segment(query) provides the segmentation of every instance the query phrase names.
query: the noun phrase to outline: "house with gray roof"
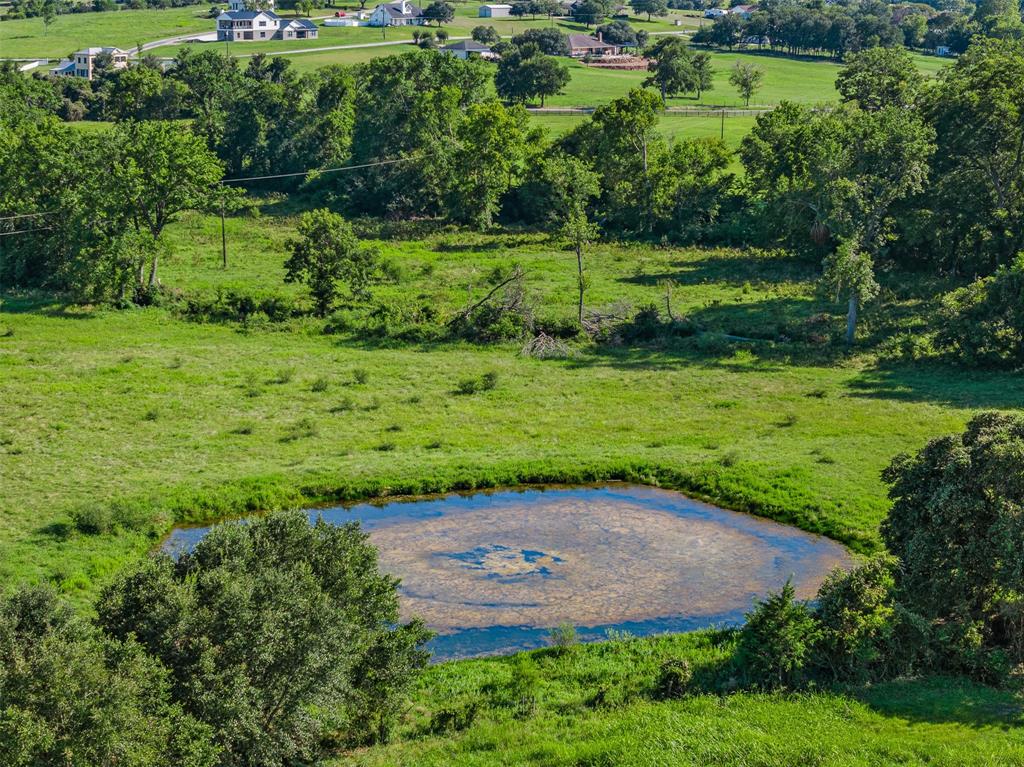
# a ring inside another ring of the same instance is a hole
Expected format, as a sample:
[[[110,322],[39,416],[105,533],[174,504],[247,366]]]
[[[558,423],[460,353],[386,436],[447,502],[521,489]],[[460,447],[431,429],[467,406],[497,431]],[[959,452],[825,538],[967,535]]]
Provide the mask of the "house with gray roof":
[[[461,59],[468,59],[471,55],[475,55],[485,58],[497,58],[496,54],[492,52],[490,47],[473,40],[463,40],[444,46],[440,50]]]
[[[422,9],[406,0],[396,0],[396,2],[384,3],[377,6],[371,14],[367,26],[379,27],[413,25],[423,25],[428,22]]]
[[[98,56],[105,55],[109,56],[110,67],[116,69],[122,69],[127,67],[129,63],[129,53],[119,48],[118,47],[91,47],[79,50],[72,54],[71,58],[60,62],[57,66],[50,69],[50,74],[57,76],[74,76],[92,80],[95,70],[95,63]]]
[[[230,10],[222,13],[217,17],[217,40],[222,41],[262,41],[286,39],[316,39],[318,35],[318,26],[309,19],[283,19],[271,10]]]

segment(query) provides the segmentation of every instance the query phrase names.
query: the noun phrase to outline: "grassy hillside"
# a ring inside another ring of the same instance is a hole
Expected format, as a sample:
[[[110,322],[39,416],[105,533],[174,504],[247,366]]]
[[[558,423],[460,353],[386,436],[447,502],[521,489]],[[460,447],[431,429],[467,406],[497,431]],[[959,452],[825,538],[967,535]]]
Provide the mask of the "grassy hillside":
[[[191,322],[166,309],[66,309],[32,296],[6,296],[3,308],[0,366],[5,406],[0,412],[0,456],[5,480],[0,509],[0,581],[51,577],[82,603],[124,561],[154,544],[138,534],[82,535],[68,525],[71,510],[120,509],[195,519],[341,496],[517,482],[616,476],[648,477],[870,548],[886,505],[879,473],[893,455],[960,427],[975,409],[1014,406],[1024,400],[1020,377],[875,365],[870,355],[845,359],[783,343],[729,344],[708,336],[683,340],[673,347],[611,346],[584,348],[571,359],[543,361],[520,356],[518,345],[419,344],[375,339],[362,331],[324,336],[321,321],[239,324]],[[663,277],[675,280],[674,309],[710,330],[765,337],[805,332],[822,310],[835,312],[827,332],[841,332],[840,307],[823,302],[815,291],[815,265],[745,252],[602,245],[592,251],[590,305],[661,303]],[[542,236],[445,230],[380,243],[402,277],[378,291],[387,313],[435,310],[444,318],[484,291],[493,268],[522,264],[538,315],[553,322],[573,316],[574,257]],[[300,289],[282,284],[284,247],[295,221],[284,215],[229,220],[229,270],[219,269],[219,220],[194,215],[172,229],[173,253],[163,271],[164,285],[207,297],[232,290],[296,296]],[[884,302],[865,311],[865,343],[897,321],[912,329],[921,310],[909,282],[895,277]],[[454,394],[460,380],[497,371],[498,389],[472,397]]]
[[[448,663],[428,669],[406,720],[389,746],[358,751],[335,763],[348,766],[542,765],[546,767],[585,765],[625,767],[668,765],[683,767],[813,765],[817,767],[875,767],[924,765],[954,767],[1024,764],[1024,737],[1019,700],[1012,695],[953,679],[908,680],[834,693],[792,695],[734,694],[726,697],[704,694],[680,700],[659,701],[654,694],[658,668],[665,659],[686,659],[695,670],[728,658],[730,639],[710,632],[687,635],[615,641],[599,645],[579,646],[562,655],[543,650],[519,657]]]
[[[179,35],[214,30],[215,22],[207,17],[210,5],[165,9],[128,10],[60,15],[46,31],[41,18],[19,19],[0,22],[0,57],[62,57],[86,46],[113,46],[128,48],[143,42]]]

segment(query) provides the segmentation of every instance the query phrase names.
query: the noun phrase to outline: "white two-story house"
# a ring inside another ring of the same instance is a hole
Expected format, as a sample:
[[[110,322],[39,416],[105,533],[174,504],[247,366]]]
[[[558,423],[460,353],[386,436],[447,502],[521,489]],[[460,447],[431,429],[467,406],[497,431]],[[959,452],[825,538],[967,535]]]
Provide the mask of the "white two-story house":
[[[273,39],[277,34],[281,19],[273,11],[227,11],[220,14],[217,18],[217,41],[256,41]]]
[[[406,0],[397,0],[397,1],[378,5],[371,14],[367,26],[379,27],[411,25],[422,25],[427,22],[422,9]]]

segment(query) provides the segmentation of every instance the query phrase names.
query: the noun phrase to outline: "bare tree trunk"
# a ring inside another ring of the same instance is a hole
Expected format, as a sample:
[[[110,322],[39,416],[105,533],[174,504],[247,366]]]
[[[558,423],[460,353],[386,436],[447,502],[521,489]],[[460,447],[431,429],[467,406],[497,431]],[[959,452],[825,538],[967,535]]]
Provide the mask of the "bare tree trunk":
[[[581,327],[583,323],[584,307],[584,292],[585,286],[584,281],[582,243],[577,241],[576,246],[576,250],[578,270],[578,321]]]
[[[157,277],[158,255],[154,253],[151,263],[148,279],[148,287],[152,289],[156,285]]]
[[[846,345],[853,345],[855,337],[858,314],[858,299],[856,295],[851,293],[849,297],[846,338]]]

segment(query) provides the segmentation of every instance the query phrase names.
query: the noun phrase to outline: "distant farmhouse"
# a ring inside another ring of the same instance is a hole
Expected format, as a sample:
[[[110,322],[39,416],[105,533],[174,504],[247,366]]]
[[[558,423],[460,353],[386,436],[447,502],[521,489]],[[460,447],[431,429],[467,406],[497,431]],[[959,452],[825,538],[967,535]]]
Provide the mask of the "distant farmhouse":
[[[398,1],[378,5],[371,14],[368,22],[368,26],[378,27],[416,25],[423,25],[427,22],[422,9],[406,0],[396,0]]]
[[[582,58],[588,56],[595,56],[618,55],[621,51],[620,47],[603,41],[600,31],[597,37],[580,34],[568,34],[570,53],[571,58]]]
[[[732,8],[728,13],[738,15],[745,19],[749,19],[753,13],[760,9],[758,5],[739,5]]]
[[[468,59],[472,54],[486,59],[497,58],[496,54],[492,52],[490,47],[472,40],[462,40],[439,49],[443,52],[447,53],[461,59]]]
[[[318,35],[318,28],[315,23],[307,19],[296,19],[284,20],[271,10],[230,10],[220,14],[217,18],[217,41],[263,41],[275,39],[316,39]]]
[[[512,6],[507,4],[487,4],[479,7],[478,17],[485,18],[503,18],[511,16]]]
[[[113,47],[91,47],[74,52],[71,59],[64,60],[49,70],[50,74],[57,76],[80,77],[92,80],[94,74],[96,58],[102,55],[109,55],[111,59],[111,66],[116,69],[122,69],[128,67],[129,53],[119,48]]]

